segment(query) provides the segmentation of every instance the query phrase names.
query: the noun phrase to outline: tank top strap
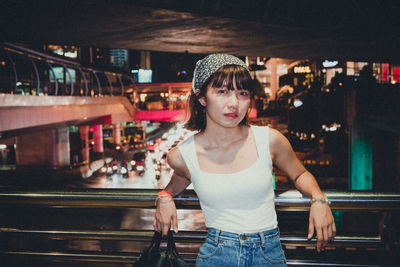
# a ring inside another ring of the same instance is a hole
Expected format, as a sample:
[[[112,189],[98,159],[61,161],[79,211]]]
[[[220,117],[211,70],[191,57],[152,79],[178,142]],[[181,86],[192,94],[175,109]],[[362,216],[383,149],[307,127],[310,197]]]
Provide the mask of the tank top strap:
[[[178,147],[182,157],[183,158],[188,169],[192,176],[195,173],[198,168],[198,164],[196,154],[194,140],[194,135],[192,135],[182,142],[178,144]]]
[[[251,125],[255,139],[258,152],[260,159],[269,164],[272,166],[272,162],[270,154],[269,145],[269,127],[267,126],[257,126]]]

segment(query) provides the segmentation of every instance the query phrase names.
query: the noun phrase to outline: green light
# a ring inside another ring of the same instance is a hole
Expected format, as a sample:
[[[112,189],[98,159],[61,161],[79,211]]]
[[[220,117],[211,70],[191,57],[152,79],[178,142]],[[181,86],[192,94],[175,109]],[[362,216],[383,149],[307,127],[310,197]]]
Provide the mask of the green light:
[[[275,174],[273,171],[273,188],[275,191],[276,187]]]
[[[373,161],[372,146],[372,142],[361,130],[356,128],[353,133],[353,137],[351,157],[351,171],[350,190],[372,190],[373,185],[372,181],[373,175],[372,163]]]
[[[334,215],[335,224],[337,228],[338,229],[342,229],[344,226],[344,212],[342,211],[332,211],[333,217]]]
[[[69,129],[70,133],[78,133],[79,131],[79,127],[77,126],[71,126]]]

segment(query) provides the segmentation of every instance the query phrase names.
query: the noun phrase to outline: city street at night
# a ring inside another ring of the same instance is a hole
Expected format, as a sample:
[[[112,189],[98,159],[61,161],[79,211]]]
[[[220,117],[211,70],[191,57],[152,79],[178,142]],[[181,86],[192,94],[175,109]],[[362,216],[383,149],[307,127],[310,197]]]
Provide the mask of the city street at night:
[[[118,267],[123,266],[149,267],[220,266],[256,267],[263,266],[344,266],[353,267],[400,266],[400,2],[393,0],[381,1],[343,0],[335,1],[223,0],[215,1],[129,0],[46,0],[36,1],[2,0],[0,4],[0,208],[0,266]]]

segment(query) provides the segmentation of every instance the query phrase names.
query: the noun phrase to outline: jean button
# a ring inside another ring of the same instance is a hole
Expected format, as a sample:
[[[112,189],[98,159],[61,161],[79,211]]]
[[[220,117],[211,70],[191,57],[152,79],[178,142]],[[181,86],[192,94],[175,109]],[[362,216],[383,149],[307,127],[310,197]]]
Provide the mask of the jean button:
[[[244,235],[242,235],[241,238],[242,240],[246,240],[248,238]]]

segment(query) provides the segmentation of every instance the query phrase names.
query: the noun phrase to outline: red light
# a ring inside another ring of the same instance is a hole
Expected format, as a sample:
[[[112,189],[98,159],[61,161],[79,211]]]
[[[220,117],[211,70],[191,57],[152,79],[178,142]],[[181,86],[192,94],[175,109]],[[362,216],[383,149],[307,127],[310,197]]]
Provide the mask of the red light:
[[[90,132],[94,132],[94,128],[90,128],[89,130]]]
[[[178,72],[177,75],[180,76],[181,74],[181,72]]]
[[[2,61],[0,62],[1,66],[4,66],[2,67],[6,66],[6,62],[5,61]]]
[[[7,149],[7,153],[10,152],[10,149]]]

